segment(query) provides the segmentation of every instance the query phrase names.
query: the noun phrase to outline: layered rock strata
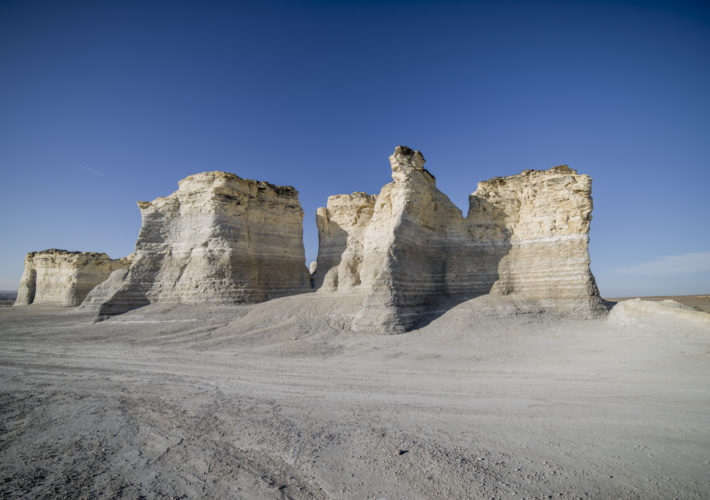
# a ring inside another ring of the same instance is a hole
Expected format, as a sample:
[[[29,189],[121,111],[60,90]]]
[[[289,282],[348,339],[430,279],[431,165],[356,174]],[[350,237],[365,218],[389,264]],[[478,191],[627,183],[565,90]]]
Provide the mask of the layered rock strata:
[[[44,304],[53,304],[65,306],[78,306],[92,289],[107,278],[115,270],[126,268],[130,265],[130,258],[112,259],[105,253],[71,251],[55,249],[50,249],[45,251],[31,252],[26,255],[23,274],[20,283],[15,305]]]
[[[518,175],[495,178],[479,183],[477,190],[470,196],[469,218],[476,218],[482,207],[495,207],[503,216],[499,224],[509,236],[510,251],[501,259],[498,268],[498,277],[492,292],[505,295],[512,294],[538,300],[544,307],[581,316],[588,316],[605,311],[591,270],[588,250],[590,222],[593,205],[591,195],[592,179],[587,175],[581,175],[566,166],[558,166],[545,171],[527,170]]]
[[[279,296],[310,291],[310,277],[305,264],[302,230],[303,212],[298,200],[298,193],[294,188],[245,179],[227,172],[205,172],[187,177],[179,182],[179,189],[169,196],[138,203],[142,216],[142,227],[137,241],[134,260],[120,287],[108,284],[97,295],[112,295],[99,306],[99,315],[115,314],[153,302],[198,303],[216,304],[258,302]]]
[[[328,197],[327,207],[317,208],[316,221],[319,237],[318,255],[313,274],[314,287],[330,291],[348,289],[360,285],[360,268],[362,263],[365,232],[372,217],[377,197],[360,192]]]
[[[434,178],[425,168],[422,154],[400,145],[390,158],[393,182],[385,185],[377,197],[359,193],[329,197],[327,206],[318,210],[316,218],[319,231],[319,254],[313,280],[319,291],[329,293],[363,294],[363,305],[351,324],[355,330],[394,333],[408,330],[444,299],[461,300],[488,293],[504,294],[537,301],[544,307],[585,316],[595,314],[603,309],[589,267],[587,248],[589,224],[591,217],[591,179],[565,167],[558,167],[545,171],[525,171],[521,175],[484,181],[471,197],[467,218],[437,187]]]

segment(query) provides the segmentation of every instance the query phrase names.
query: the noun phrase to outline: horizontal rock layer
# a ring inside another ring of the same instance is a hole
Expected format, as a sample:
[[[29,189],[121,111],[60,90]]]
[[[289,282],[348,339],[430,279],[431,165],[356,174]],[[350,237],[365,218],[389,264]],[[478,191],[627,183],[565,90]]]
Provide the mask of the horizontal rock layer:
[[[105,253],[68,251],[56,249],[28,253],[25,259],[24,270],[21,280],[15,305],[42,304],[54,304],[66,306],[78,306],[93,288],[106,279],[115,270],[126,268],[130,265],[130,258],[112,259]]]
[[[502,258],[498,267],[499,277],[493,289],[494,293],[507,294],[512,293],[540,301],[551,308],[583,316],[592,315],[605,311],[594,279],[589,267],[590,263],[588,248],[592,207],[591,178],[565,166],[558,166],[545,171],[527,170],[518,175],[481,182],[470,198],[469,218],[474,218],[483,206],[495,207],[503,215],[499,223],[506,235],[511,250]]]
[[[114,314],[152,302],[211,303],[215,304],[257,302],[271,298],[310,290],[310,277],[306,268],[302,234],[302,213],[296,189],[242,178],[227,172],[206,172],[190,176],[180,181],[178,191],[169,196],[138,204],[142,214],[142,226],[136,246],[135,258],[119,289],[100,306],[99,315]],[[105,295],[109,289],[108,285],[100,292]]]

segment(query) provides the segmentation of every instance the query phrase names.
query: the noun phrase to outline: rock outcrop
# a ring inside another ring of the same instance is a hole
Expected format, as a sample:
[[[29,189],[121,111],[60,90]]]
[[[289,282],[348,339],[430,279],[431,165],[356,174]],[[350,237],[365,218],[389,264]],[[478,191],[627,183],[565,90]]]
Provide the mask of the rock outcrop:
[[[587,248],[589,224],[591,217],[591,179],[565,167],[558,167],[545,171],[525,171],[520,175],[483,182],[471,197],[467,218],[437,187],[434,178],[425,168],[422,154],[400,145],[390,158],[393,182],[384,186],[378,196],[357,193],[329,197],[327,207],[318,209],[316,219],[319,230],[319,252],[313,282],[320,292],[362,294],[363,305],[351,324],[355,330],[390,333],[409,330],[429,311],[439,308],[442,300],[463,300],[487,293],[512,295],[562,313],[589,316],[604,310],[590,271]]]
[[[470,196],[469,219],[475,219],[489,207],[495,207],[503,217],[498,222],[508,236],[510,251],[502,258],[498,267],[498,277],[492,292],[505,295],[512,294],[536,300],[546,308],[581,316],[589,316],[605,311],[590,266],[588,247],[592,207],[591,178],[565,166],[558,166],[545,171],[527,170],[518,175],[495,178],[479,183],[477,190]]]
[[[363,243],[365,232],[372,217],[377,196],[357,192],[350,195],[335,195],[328,198],[327,207],[317,208],[316,220],[319,236],[318,255],[313,276],[314,287],[329,291],[350,289],[360,285],[360,272],[363,256]]]
[[[204,172],[186,178],[179,182],[179,189],[169,196],[138,204],[142,214],[142,224],[133,262],[120,287],[116,287],[117,278],[97,292],[97,296],[111,295],[98,307],[100,316],[120,313],[152,302],[203,303],[217,304],[259,302],[274,297],[310,291],[310,277],[305,264],[302,229],[303,212],[299,203],[297,191],[291,187],[244,179],[227,172]]]
[[[55,249],[27,253],[25,260],[24,270],[19,287],[15,305],[44,304],[53,304],[65,306],[78,306],[95,286],[107,279],[112,272],[119,269],[126,268],[130,265],[130,258],[112,259],[105,253],[71,251]]]
[[[610,323],[621,326],[635,326],[648,328],[650,326],[668,325],[671,332],[681,324],[702,328],[705,333],[710,333],[710,314],[687,307],[673,300],[653,301],[636,298],[615,303],[607,318]]]
[[[123,268],[112,272],[107,279],[99,284],[91,290],[81,304],[79,309],[85,311],[96,312],[103,304],[112,299],[123,286],[129,269]]]
[[[545,171],[527,170],[518,175],[494,178],[480,183],[470,198],[466,217],[436,186],[435,177],[425,169],[422,153],[399,145],[390,159],[393,180],[376,195],[361,193],[332,196],[316,215],[319,237],[318,260],[306,269],[302,232],[302,211],[295,188],[244,179],[226,172],[204,172],[180,180],[178,190],[169,196],[138,204],[144,220],[132,259],[110,260],[107,255],[53,250],[28,254],[16,304],[51,302],[92,308],[101,317],[117,314],[154,302],[205,304],[251,303],[316,290],[348,298],[340,314],[353,330],[382,333],[404,332],[461,301],[487,294],[519,310],[549,311],[579,317],[598,316],[606,311],[589,268],[588,242],[592,208],[591,179],[563,165]]]

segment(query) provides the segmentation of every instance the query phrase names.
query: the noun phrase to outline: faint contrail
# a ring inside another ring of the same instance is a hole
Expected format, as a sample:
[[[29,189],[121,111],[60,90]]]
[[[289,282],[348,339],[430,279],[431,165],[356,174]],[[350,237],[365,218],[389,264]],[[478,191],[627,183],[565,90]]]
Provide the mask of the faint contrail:
[[[103,177],[106,175],[98,171],[87,167],[79,163],[74,161],[73,163],[82,169],[92,173]]]

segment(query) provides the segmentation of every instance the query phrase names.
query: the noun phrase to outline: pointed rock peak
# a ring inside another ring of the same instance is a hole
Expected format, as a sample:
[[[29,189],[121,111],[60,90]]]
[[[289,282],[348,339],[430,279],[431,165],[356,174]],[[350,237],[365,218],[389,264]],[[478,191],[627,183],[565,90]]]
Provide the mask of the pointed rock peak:
[[[396,146],[394,153],[389,158],[392,169],[392,177],[395,182],[400,182],[405,180],[411,176],[414,172],[423,172],[430,181],[434,181],[434,176],[423,167],[426,160],[420,152],[405,146]]]
[[[393,170],[398,167],[401,168],[406,168],[422,170],[425,162],[426,161],[421,153],[406,146],[401,145],[396,147],[394,152],[389,159],[392,166]]]

